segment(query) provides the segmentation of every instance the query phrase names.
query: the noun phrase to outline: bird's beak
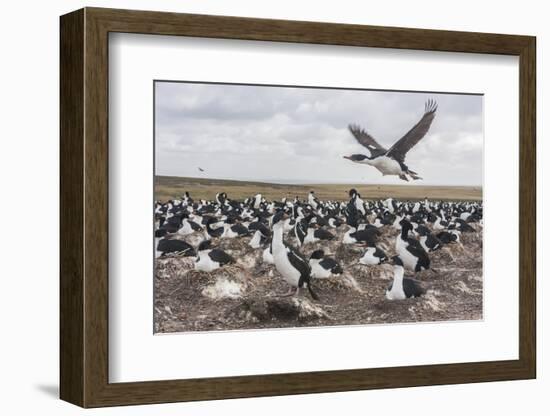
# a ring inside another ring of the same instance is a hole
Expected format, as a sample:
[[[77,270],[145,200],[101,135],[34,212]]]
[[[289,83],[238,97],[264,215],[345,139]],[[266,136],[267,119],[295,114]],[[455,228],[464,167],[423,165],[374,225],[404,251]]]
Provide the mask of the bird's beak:
[[[351,157],[349,156],[343,156],[343,158],[350,160],[351,160]]]

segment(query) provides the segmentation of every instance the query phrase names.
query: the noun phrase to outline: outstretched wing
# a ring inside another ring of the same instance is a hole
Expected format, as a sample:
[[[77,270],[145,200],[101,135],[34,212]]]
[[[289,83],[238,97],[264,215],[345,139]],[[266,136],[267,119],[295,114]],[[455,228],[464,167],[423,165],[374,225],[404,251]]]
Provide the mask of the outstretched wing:
[[[390,148],[387,154],[388,157],[392,157],[400,162],[404,162],[407,152],[421,140],[425,136],[429,129],[435,116],[435,113],[437,109],[437,103],[432,100],[428,100],[425,105],[425,111],[423,116],[417,124]]]
[[[347,126],[352,134],[359,143],[370,151],[372,157],[376,157],[386,153],[387,150],[382,146],[368,133],[362,128],[356,125],[351,125]]]

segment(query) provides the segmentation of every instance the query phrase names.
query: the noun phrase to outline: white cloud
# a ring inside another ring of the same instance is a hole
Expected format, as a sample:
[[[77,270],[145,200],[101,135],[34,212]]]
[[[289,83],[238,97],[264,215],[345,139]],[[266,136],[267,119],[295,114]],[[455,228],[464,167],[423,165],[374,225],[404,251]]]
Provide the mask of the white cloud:
[[[259,86],[158,82],[156,86],[156,159],[157,175],[198,176],[198,165],[205,170],[203,177],[260,180],[330,182],[403,183],[395,177],[384,177],[374,168],[354,164],[342,158],[343,155],[364,152],[364,148],[357,143],[346,128],[349,123],[357,123],[363,126],[384,146],[389,147],[412,127],[422,116],[425,101],[431,97],[439,103],[437,115],[426,137],[408,153],[406,163],[423,177],[425,184],[461,184],[480,185],[482,178],[482,97],[471,95],[437,94]]]

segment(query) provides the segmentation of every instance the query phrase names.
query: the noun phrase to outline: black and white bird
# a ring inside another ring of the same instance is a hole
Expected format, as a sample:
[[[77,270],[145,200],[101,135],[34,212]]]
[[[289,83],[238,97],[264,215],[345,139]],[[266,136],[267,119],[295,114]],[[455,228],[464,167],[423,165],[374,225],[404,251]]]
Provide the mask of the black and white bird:
[[[426,291],[418,281],[408,278],[404,278],[404,264],[399,256],[392,257],[394,272],[394,277],[387,289],[385,295],[387,300],[402,300],[408,298],[412,298],[419,297],[426,293]]]
[[[416,272],[429,269],[430,267],[430,259],[427,253],[418,240],[415,239],[409,236],[409,231],[413,229],[412,225],[406,218],[400,221],[401,228],[401,233],[397,236],[395,245],[396,251],[405,267]]]
[[[302,242],[304,244],[316,242],[322,240],[329,241],[335,238],[333,234],[327,230],[320,227],[314,223],[308,224],[307,233],[304,238]]]
[[[246,236],[250,234],[250,232],[248,228],[234,218],[228,219],[224,225],[224,231],[221,237],[224,238],[234,238]]]
[[[427,227],[423,225],[419,225],[416,229],[416,231],[419,236],[419,242],[426,252],[432,252],[442,248],[443,244],[437,237],[433,235]]]
[[[182,240],[162,238],[157,240],[156,245],[156,257],[166,256],[164,255],[171,253],[184,256],[185,257],[191,256],[195,256],[195,251],[193,247],[188,243]]]
[[[215,248],[211,248],[211,240],[206,240],[201,242],[198,248],[198,255],[195,260],[195,269],[201,271],[210,272],[219,268],[224,265],[229,264],[235,263],[235,259],[222,250]]]
[[[224,192],[220,192],[222,193],[217,193],[215,197],[216,202],[221,206],[223,206],[225,203],[227,199],[227,194]]]
[[[271,235],[269,228],[265,225],[260,223],[254,228],[256,229],[252,238],[249,243],[249,246],[256,249],[257,248],[264,247]]]
[[[349,190],[350,202],[348,203],[355,205],[355,207],[359,213],[363,216],[367,215],[366,214],[364,202],[361,198],[359,193],[358,193],[356,189],[353,188]]]
[[[208,239],[213,238],[217,238],[221,237],[224,233],[225,232],[225,228],[223,225],[215,228],[214,229],[213,225],[218,223],[218,220],[214,217],[209,217],[206,219],[205,230],[205,238]]]
[[[377,265],[381,264],[387,260],[388,258],[384,251],[380,249],[371,241],[366,241],[366,250],[360,259],[358,263],[365,265]]]
[[[459,239],[458,234],[455,232],[441,231],[436,235],[439,240],[444,244],[458,243]]]
[[[319,206],[319,201],[315,194],[313,190],[308,194],[308,202],[310,206],[314,209],[317,209]]]
[[[182,218],[181,226],[178,230],[177,233],[184,236],[191,234],[196,231],[202,231],[203,229],[199,224],[189,219],[187,214],[185,214]]]
[[[309,263],[311,267],[311,277],[316,278],[328,278],[337,275],[341,275],[343,271],[340,265],[337,261],[330,257],[326,257],[324,251],[320,249],[313,251],[310,257]]]
[[[316,242],[322,240],[334,240],[334,235],[327,230],[319,227],[316,223],[310,222],[311,218],[312,217],[308,217],[296,222],[294,226],[294,232],[298,245],[300,246],[304,244]]]
[[[311,268],[308,262],[298,251],[291,247],[286,245],[283,239],[284,220],[288,217],[284,211],[280,211],[273,216],[272,223],[272,242],[271,247],[276,269],[291,287],[289,293],[284,296],[297,294],[302,287],[306,285],[314,301],[319,299],[311,287]]]
[[[370,156],[362,154],[354,154],[343,157],[356,163],[365,164],[375,167],[381,172],[383,176],[390,175],[397,175],[401,180],[409,181],[409,177],[415,180],[422,179],[417,173],[409,169],[405,162],[406,154],[425,136],[429,129],[435,116],[437,108],[436,102],[432,100],[428,100],[425,105],[425,110],[423,115],[419,122],[400,139],[391,146],[389,150],[380,145],[367,131],[356,125],[350,125],[349,129],[352,134],[359,143],[370,151]]]
[[[366,228],[361,230],[352,227],[344,234],[342,242],[344,244],[355,244],[359,242],[375,242],[380,234],[380,231],[373,227]]]
[[[344,235],[342,242],[344,244],[355,244],[359,242],[376,242],[377,238],[382,234],[379,229],[369,224],[359,224],[358,220],[359,214],[357,209],[354,203],[350,202],[346,208],[346,221],[350,228]]]

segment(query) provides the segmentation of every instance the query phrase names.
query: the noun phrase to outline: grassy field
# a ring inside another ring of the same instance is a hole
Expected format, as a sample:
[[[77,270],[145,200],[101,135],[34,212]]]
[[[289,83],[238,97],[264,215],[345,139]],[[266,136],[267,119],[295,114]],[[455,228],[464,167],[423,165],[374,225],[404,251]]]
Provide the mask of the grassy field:
[[[241,200],[254,195],[260,193],[269,200],[279,200],[284,197],[293,198],[297,196],[302,199],[306,198],[310,190],[314,190],[319,199],[345,200],[349,198],[347,193],[350,188],[356,188],[364,199],[378,199],[390,197],[409,200],[417,200],[427,198],[435,200],[482,200],[482,187],[450,186],[395,185],[338,184],[317,184],[295,185],[215,179],[177,177],[167,176],[155,176],[155,199],[163,201],[180,197],[187,190],[194,199],[204,199],[213,200],[217,192],[226,192],[230,199]]]

